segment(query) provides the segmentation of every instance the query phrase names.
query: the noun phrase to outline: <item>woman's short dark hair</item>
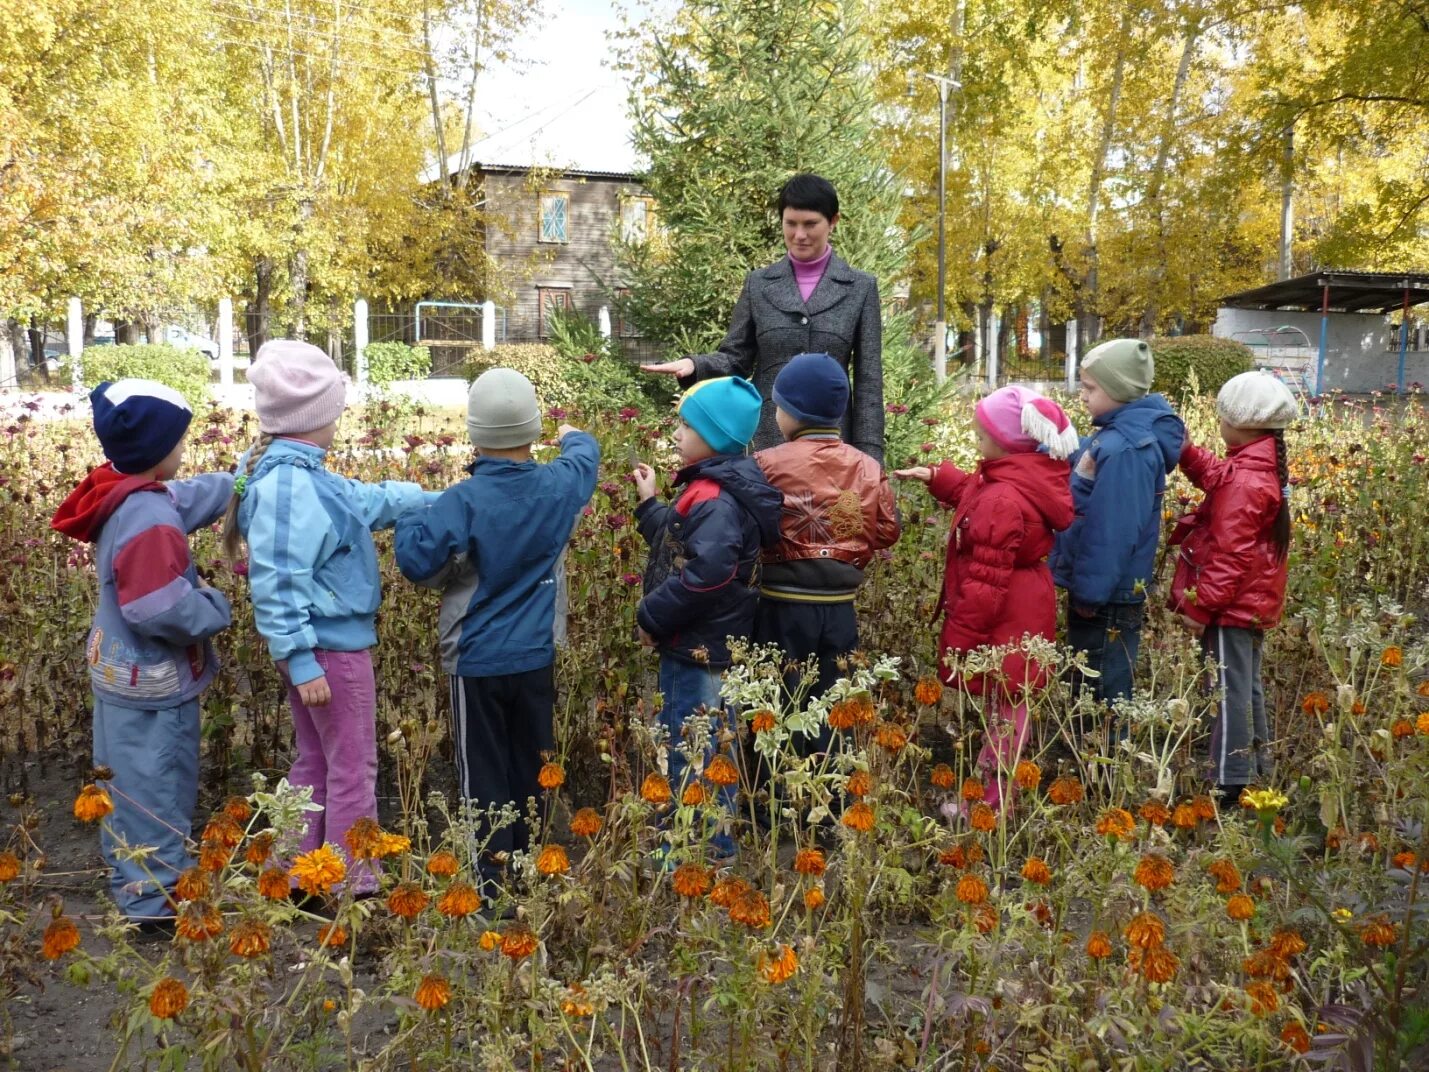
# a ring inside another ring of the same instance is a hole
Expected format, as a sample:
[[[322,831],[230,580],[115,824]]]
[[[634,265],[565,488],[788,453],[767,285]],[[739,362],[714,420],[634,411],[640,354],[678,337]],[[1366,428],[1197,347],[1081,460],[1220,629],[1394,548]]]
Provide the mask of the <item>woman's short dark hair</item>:
[[[818,175],[810,173],[800,173],[790,178],[780,190],[777,209],[781,219],[786,208],[817,212],[832,222],[839,211],[838,196],[834,187],[829,181]]]

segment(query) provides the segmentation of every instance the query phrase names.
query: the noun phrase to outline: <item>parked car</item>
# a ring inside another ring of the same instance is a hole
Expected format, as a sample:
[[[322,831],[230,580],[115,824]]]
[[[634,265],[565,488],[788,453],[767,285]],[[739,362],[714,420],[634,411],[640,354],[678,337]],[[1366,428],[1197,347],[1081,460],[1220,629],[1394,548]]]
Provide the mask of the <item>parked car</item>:
[[[212,362],[217,361],[219,354],[219,348],[216,342],[210,339],[193,333],[179,325],[171,325],[165,329],[165,339],[168,344],[178,347],[197,350],[202,353]]]

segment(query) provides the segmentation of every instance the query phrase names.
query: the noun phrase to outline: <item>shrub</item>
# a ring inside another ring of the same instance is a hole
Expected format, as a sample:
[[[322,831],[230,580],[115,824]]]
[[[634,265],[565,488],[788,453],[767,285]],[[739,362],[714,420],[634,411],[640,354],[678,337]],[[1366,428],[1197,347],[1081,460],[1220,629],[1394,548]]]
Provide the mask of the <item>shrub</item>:
[[[1209,394],[1215,394],[1226,381],[1252,367],[1253,352],[1242,343],[1209,335],[1154,337],[1151,342],[1156,368],[1154,388],[1175,401],[1190,391]]]
[[[166,344],[142,345],[103,346],[86,348],[81,355],[82,381],[87,390],[102,382],[130,378],[141,378],[154,380],[176,389],[196,408],[209,401],[210,367],[207,357],[198,351]]]
[[[471,381],[492,367],[514,368],[531,380],[543,405],[584,410],[638,406],[645,400],[633,369],[620,358],[600,351],[583,351],[579,356],[563,357],[554,346],[543,344],[503,344],[489,351],[474,350],[464,366],[466,378]]]
[[[413,380],[426,378],[431,373],[432,359],[430,350],[424,346],[412,346],[398,342],[371,343],[364,348],[369,382],[378,387],[385,387],[397,380]]]

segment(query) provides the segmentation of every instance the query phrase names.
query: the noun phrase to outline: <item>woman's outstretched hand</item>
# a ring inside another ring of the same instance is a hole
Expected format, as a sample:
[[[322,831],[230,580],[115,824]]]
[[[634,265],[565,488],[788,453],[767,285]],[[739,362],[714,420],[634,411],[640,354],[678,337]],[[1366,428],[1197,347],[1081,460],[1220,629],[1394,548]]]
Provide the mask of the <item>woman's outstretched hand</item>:
[[[686,378],[695,374],[695,365],[693,360],[689,358],[683,358],[673,361],[650,364],[641,364],[640,368],[643,372],[675,376],[679,378]]]
[[[892,474],[895,478],[903,480],[917,480],[926,484],[931,482],[933,475],[933,468],[925,466],[916,466],[911,468],[896,470]]]

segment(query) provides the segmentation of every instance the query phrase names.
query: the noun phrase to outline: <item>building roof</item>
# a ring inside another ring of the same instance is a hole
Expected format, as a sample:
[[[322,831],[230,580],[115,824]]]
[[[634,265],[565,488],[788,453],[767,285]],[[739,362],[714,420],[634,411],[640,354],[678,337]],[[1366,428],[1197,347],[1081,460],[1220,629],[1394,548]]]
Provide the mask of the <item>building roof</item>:
[[[1323,271],[1277,282],[1223,297],[1220,301],[1221,307],[1266,310],[1302,309],[1317,311],[1322,308],[1325,288],[1329,287],[1329,310],[1343,313],[1382,313],[1403,307],[1407,290],[1411,306],[1429,301],[1429,273],[1394,273],[1351,271]]]

